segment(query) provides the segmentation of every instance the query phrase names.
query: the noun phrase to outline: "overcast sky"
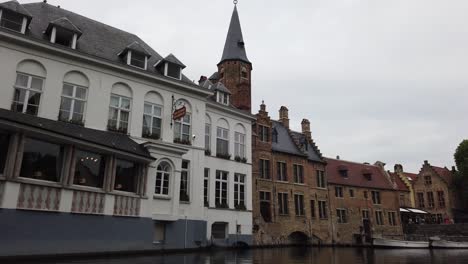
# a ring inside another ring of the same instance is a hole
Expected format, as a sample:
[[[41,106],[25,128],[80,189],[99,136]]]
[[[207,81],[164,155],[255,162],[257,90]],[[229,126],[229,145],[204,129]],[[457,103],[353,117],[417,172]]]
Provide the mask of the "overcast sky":
[[[277,119],[280,106],[285,104],[289,109],[292,129],[299,130],[302,118],[310,119],[313,137],[324,155],[360,162],[374,162],[379,159],[387,164],[387,169],[393,170],[394,163],[402,163],[406,171],[418,172],[424,160],[439,166],[452,166],[454,149],[468,136],[468,1],[463,0],[271,0],[239,0],[238,8],[248,57],[253,64],[253,112],[257,112],[263,99],[272,118]],[[220,59],[233,7],[232,0],[179,0],[175,1],[155,0],[100,0],[48,0],[53,4],[138,35],[163,56],[173,52],[187,67],[183,72],[191,79],[198,80],[201,75],[212,75]],[[23,3],[38,1],[19,1]]]

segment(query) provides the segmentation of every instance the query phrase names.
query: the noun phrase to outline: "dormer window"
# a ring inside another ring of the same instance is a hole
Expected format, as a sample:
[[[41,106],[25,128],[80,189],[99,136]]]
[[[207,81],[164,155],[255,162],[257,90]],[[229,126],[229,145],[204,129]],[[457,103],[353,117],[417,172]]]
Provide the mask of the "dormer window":
[[[123,60],[127,65],[136,67],[142,69],[147,70],[148,61],[151,55],[141,44],[135,41],[126,47],[123,51],[118,54]]]
[[[27,17],[19,13],[14,12],[6,9],[0,9],[0,27],[4,28],[24,34],[26,30],[27,24]]]
[[[217,102],[225,105],[229,105],[229,96],[230,98],[229,94],[222,92],[217,92]]]
[[[347,178],[348,176],[348,169],[345,165],[341,165],[338,167],[338,171],[341,177]]]
[[[68,19],[65,17],[63,17],[50,22],[45,34],[49,34],[50,42],[56,44],[71,48],[76,50],[78,38],[82,35],[80,30]]]
[[[373,180],[372,179],[372,173],[370,169],[366,168],[367,169],[363,169],[362,173],[363,177],[369,181]]]
[[[175,78],[180,80],[181,78],[181,67],[172,63],[166,62],[165,67],[165,75],[169,77]]]
[[[129,51],[127,55],[127,64],[133,66],[147,70],[147,57],[143,54],[136,52]]]

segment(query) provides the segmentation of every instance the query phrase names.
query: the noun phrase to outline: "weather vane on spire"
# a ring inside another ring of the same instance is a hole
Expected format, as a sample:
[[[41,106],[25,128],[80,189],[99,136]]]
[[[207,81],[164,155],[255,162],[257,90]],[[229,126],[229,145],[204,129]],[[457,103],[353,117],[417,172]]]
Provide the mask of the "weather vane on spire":
[[[237,5],[238,1],[239,0],[233,0],[234,5]]]

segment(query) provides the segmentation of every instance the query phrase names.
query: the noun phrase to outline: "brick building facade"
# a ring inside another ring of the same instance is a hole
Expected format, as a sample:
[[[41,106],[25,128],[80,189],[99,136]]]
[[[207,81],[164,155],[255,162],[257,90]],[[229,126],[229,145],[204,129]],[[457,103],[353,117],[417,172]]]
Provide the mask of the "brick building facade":
[[[287,107],[280,107],[280,121],[272,120],[266,111],[266,107],[263,103],[257,115],[257,120],[253,127],[253,176],[254,180],[253,193],[253,206],[254,244],[261,245],[272,245],[298,243],[308,241],[314,243],[331,243],[330,225],[328,219],[328,191],[326,187],[325,168],[325,163],[311,136],[309,120],[302,120],[302,133],[290,131]]]
[[[330,219],[332,227],[333,238],[333,242],[337,244],[357,244],[369,242],[372,236],[376,237],[380,236],[390,238],[402,238],[402,229],[400,221],[399,208],[399,193],[396,183],[384,169],[382,163],[377,163],[374,165],[358,163],[336,159],[332,159],[326,158],[327,163],[326,172],[328,179],[328,186],[330,197]]]
[[[427,161],[425,161],[418,175],[413,182],[413,186],[415,198],[415,207],[423,210],[431,214],[430,218],[425,220],[431,223],[442,223],[453,218],[453,208],[456,208],[455,201],[454,192],[452,189],[452,185],[453,177],[452,173],[449,169],[433,166]]]

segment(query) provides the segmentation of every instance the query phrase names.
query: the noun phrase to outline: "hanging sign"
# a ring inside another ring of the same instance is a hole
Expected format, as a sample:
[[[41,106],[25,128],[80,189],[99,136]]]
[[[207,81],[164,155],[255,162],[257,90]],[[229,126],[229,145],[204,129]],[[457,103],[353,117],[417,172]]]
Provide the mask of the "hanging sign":
[[[176,109],[173,113],[173,120],[178,120],[182,118],[186,115],[186,107],[184,106],[180,107],[182,108]]]

